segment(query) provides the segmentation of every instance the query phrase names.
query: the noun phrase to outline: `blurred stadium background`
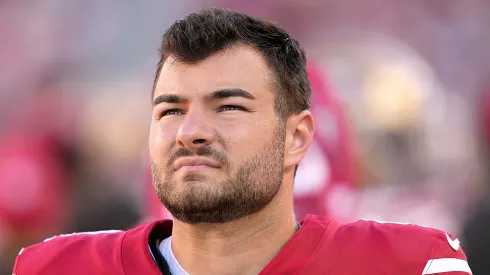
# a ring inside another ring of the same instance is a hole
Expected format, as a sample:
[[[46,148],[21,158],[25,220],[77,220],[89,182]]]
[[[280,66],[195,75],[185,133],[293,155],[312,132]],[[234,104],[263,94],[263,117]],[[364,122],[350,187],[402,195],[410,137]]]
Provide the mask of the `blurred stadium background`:
[[[128,228],[140,222],[166,215],[153,194],[149,178],[147,136],[150,114],[150,97],[159,40],[166,27],[189,12],[206,7],[227,7],[277,21],[302,42],[309,56],[311,80],[314,88],[313,105],[318,130],[313,146],[300,167],[295,186],[298,217],[309,211],[331,215],[345,222],[360,218],[409,222],[436,227],[459,236],[468,255],[474,274],[490,274],[487,250],[490,246],[489,159],[490,124],[490,2],[486,0],[451,1],[328,0],[238,1],[228,0],[180,1],[74,0],[8,1],[0,2],[0,274],[10,274],[14,259],[20,248],[56,234],[80,231]]]

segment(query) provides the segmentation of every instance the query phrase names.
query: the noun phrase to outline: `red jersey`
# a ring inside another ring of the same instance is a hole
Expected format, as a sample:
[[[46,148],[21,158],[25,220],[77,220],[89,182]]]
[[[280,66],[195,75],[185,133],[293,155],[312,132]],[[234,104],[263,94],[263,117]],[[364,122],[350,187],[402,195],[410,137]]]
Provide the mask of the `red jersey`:
[[[433,274],[450,275],[466,275],[471,274],[465,255],[459,245],[459,241],[447,233],[430,228],[407,224],[383,223],[362,220],[351,224],[341,225],[334,220],[323,216],[308,215],[301,224],[301,228],[289,241],[282,250],[264,269],[260,274],[289,274],[380,275],[384,274],[411,275]],[[169,274],[167,270],[160,271],[149,248],[151,236],[158,235],[158,239],[171,236],[172,224],[170,220],[149,223],[127,231],[111,231],[65,235],[52,238],[31,247],[22,250],[17,258],[14,268],[14,275],[84,275],[88,274],[95,275],[154,275]]]

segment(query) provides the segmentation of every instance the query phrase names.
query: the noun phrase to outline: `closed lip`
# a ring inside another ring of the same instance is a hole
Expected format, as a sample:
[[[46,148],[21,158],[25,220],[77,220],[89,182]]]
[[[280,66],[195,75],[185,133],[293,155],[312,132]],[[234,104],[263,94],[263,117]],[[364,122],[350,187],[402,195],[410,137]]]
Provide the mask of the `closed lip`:
[[[207,166],[215,168],[219,168],[220,164],[218,162],[208,158],[202,157],[184,157],[177,159],[174,163],[174,169],[177,170],[185,166]]]

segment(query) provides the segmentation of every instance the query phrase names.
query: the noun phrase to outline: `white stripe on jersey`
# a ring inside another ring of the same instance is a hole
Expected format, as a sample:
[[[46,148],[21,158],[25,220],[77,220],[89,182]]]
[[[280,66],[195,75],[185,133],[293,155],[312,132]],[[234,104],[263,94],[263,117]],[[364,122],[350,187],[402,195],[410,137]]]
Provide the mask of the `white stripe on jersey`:
[[[422,275],[429,274],[437,274],[447,272],[464,272],[472,275],[472,272],[467,262],[467,261],[459,259],[453,258],[442,258],[440,259],[432,259],[428,261],[423,271]]]
[[[101,231],[95,231],[81,232],[66,234],[57,235],[46,239],[42,242],[48,242],[56,238],[69,237],[71,236],[90,235],[109,234],[121,232],[121,230],[103,230]]]

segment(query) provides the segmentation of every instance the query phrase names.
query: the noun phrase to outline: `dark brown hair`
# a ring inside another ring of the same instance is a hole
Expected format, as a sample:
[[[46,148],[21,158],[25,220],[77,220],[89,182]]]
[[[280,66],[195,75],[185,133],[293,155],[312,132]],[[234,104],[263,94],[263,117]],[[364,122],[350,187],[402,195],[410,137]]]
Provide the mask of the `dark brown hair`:
[[[152,99],[162,66],[170,55],[179,62],[183,62],[193,64],[203,60],[210,56],[227,48],[239,44],[251,46],[262,54],[274,74],[276,81],[275,110],[279,118],[285,119],[291,115],[309,109],[310,103],[311,90],[306,69],[306,59],[304,51],[297,40],[293,39],[285,30],[276,24],[241,13],[218,9],[206,9],[191,14],[183,19],[176,22],[165,32],[162,39],[160,51],[160,60],[158,64],[153,87]]]

